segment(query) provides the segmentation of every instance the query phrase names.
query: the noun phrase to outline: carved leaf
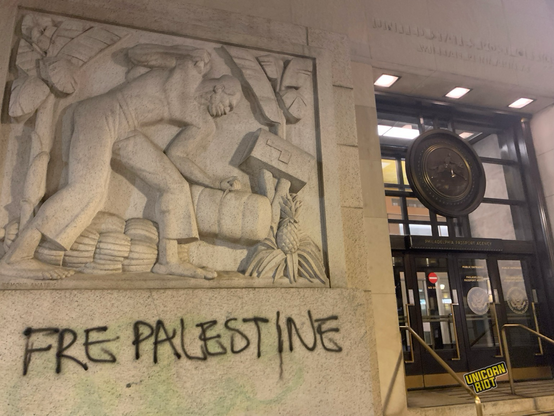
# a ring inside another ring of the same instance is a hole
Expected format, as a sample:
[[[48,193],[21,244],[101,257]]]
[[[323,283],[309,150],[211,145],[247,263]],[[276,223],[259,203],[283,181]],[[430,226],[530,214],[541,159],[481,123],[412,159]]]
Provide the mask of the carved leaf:
[[[22,20],[21,27],[21,31],[23,35],[31,39],[32,37],[32,32],[37,28],[41,30],[49,26],[53,26],[53,22],[51,18],[40,15],[32,14],[26,14]]]
[[[257,99],[257,103],[266,122],[279,125],[282,114],[277,102],[274,91],[264,71],[254,56],[247,50],[235,47],[227,46],[222,47],[227,51],[241,71],[244,77]]]
[[[19,44],[18,51],[16,59],[16,65],[21,71],[30,76],[37,76],[38,63],[44,56],[36,50],[30,43],[25,40],[21,39]]]
[[[306,114],[307,106],[305,99],[299,90],[289,88],[277,94],[281,108],[282,109],[288,124],[294,124],[301,120]]]
[[[21,26],[21,31],[24,36],[41,51],[44,52],[49,48],[52,38],[52,37],[56,30],[52,19],[43,16],[31,14],[28,14],[24,16]]]
[[[294,58],[288,62],[284,71],[280,87],[280,91],[290,88],[298,89],[302,87],[310,77],[312,70],[313,65],[311,61],[306,59]]]
[[[88,27],[83,24],[83,23],[70,20],[66,20],[61,23],[59,27],[54,34],[49,48],[47,51],[47,56],[56,56],[65,45],[75,38],[83,33]]]
[[[129,49],[127,53],[130,61],[135,65],[151,68],[173,68],[176,64],[176,60],[185,56],[190,56],[196,58],[208,65],[212,56],[206,50],[184,45],[180,45],[166,46],[154,44],[139,44]]]
[[[41,77],[57,92],[65,94],[72,94],[77,89],[77,82],[75,76],[78,67],[68,60],[66,59],[62,59],[55,57],[57,58],[45,58],[40,64]]]
[[[284,65],[283,61],[272,55],[265,55],[257,58],[267,76],[271,82],[275,91],[279,91],[280,85],[280,81],[283,73]]]
[[[103,50],[112,45],[122,38],[117,34],[100,27],[92,27],[70,41],[64,46],[61,49],[57,55],[58,57],[67,59],[79,68],[81,66]]]
[[[23,76],[18,78],[13,82],[8,111],[10,116],[16,118],[28,115],[33,114],[45,100],[50,93],[50,89],[48,87],[43,81],[36,77]]]

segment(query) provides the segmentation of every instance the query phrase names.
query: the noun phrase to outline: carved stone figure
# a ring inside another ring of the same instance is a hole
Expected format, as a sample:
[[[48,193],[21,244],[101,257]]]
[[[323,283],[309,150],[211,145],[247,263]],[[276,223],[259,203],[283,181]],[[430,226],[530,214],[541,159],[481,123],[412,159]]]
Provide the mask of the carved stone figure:
[[[17,119],[25,118],[36,112],[37,117],[32,138],[33,142],[21,205],[19,228],[24,228],[31,218],[45,192],[47,167],[53,143],[53,121],[57,99],[75,93],[77,86],[76,75],[88,62],[121,40],[123,34],[71,20],[55,22],[49,17],[27,13],[23,18],[21,26],[21,35],[16,62],[19,74],[12,86],[9,108],[9,115]]]
[[[21,232],[0,263],[2,273],[17,277],[55,279],[67,277],[72,274],[72,270],[45,264],[32,257],[43,236],[67,251],[102,207],[111,172],[110,161],[115,156],[130,170],[159,192],[156,208],[160,231],[158,262],[152,270],[156,273],[211,279],[217,274],[180,261],[178,255],[178,243],[188,243],[198,240],[198,232],[188,180],[206,187],[237,190],[241,184],[233,177],[222,181],[211,177],[193,162],[194,155],[210,142],[215,130],[213,118],[226,114],[233,109],[241,98],[240,84],[235,78],[225,75],[218,79],[208,80],[202,78],[209,68],[210,54],[204,50],[181,46],[167,46],[143,44],[131,48],[128,53],[129,58],[135,65],[151,69],[147,72],[105,94],[87,99],[79,103],[74,111],[69,162],[68,184],[44,203],[37,214]],[[164,152],[154,145],[146,135],[141,132],[141,127],[163,122],[183,127]]]

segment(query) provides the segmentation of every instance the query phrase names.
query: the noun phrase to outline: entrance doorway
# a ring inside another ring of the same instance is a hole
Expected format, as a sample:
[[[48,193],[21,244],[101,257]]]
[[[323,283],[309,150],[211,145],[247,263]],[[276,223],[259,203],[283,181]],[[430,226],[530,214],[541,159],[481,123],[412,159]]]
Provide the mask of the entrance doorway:
[[[540,332],[537,303],[538,299],[531,277],[535,272],[532,257],[523,255],[513,256],[485,253],[417,252],[412,250],[393,252],[395,281],[398,313],[400,325],[410,325],[427,344],[457,372],[461,374],[504,361],[500,332],[504,323],[518,323]],[[442,368],[407,332],[402,332],[402,338],[408,389],[453,384],[453,380]],[[551,372],[540,341],[527,332],[515,330],[507,333],[516,379],[551,378]]]

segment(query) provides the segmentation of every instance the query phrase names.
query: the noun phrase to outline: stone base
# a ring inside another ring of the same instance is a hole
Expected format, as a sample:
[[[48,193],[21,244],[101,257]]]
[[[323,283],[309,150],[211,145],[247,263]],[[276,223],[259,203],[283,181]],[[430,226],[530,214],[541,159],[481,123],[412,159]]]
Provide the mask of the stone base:
[[[227,271],[218,271],[218,277],[213,280],[208,280],[150,273],[114,273],[101,275],[95,274],[79,273],[63,280],[37,280],[14,278],[0,276],[0,289],[8,290],[27,289],[58,289],[62,290],[73,289],[174,289],[201,288],[236,288],[245,287],[258,288],[279,287],[288,288],[295,287],[316,288],[324,286],[317,282],[312,283],[301,277],[292,285],[286,277],[282,277],[274,281],[270,278],[263,278],[249,277],[239,272]]]
[[[364,291],[337,289],[299,289],[178,290],[91,291],[53,290],[39,291],[4,291],[0,293],[0,313],[4,320],[0,333],[0,408],[4,414],[109,415],[213,415],[217,414],[254,415],[317,415],[328,414],[373,415]]]

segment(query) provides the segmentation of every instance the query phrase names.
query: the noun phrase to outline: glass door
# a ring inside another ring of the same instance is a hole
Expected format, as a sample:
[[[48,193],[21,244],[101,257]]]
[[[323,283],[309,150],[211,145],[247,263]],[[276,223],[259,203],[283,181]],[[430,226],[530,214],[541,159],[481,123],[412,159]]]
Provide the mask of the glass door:
[[[410,325],[425,342],[430,347],[457,372],[467,372],[467,362],[464,352],[465,348],[463,344],[462,310],[458,302],[459,290],[456,285],[454,275],[452,271],[452,258],[447,254],[432,253],[428,255],[399,254],[394,256],[394,264],[398,314],[400,325]],[[406,372],[407,376],[418,375],[432,375],[445,373],[443,369],[430,355],[425,349],[411,339],[410,335],[406,331],[402,331],[402,338]]]
[[[465,371],[467,366],[460,335],[463,330],[461,323],[461,312],[458,302],[458,292],[452,266],[451,256],[445,254],[441,255],[433,255],[413,256],[412,262],[417,286],[417,293],[416,298],[421,334],[427,344],[456,371]],[[421,349],[420,356],[424,374],[444,373],[442,367],[432,358],[428,352]]]
[[[501,358],[500,344],[500,332],[502,324],[500,320],[498,302],[498,289],[491,278],[486,257],[480,258],[471,255],[467,255],[456,259],[457,269],[461,288],[465,325],[465,336],[467,343],[468,364],[470,371],[494,364]]]
[[[500,257],[493,260],[498,269],[499,291],[499,301],[502,306],[504,323],[520,324],[536,331],[541,332],[537,307],[538,297],[533,285],[533,270],[532,263],[529,258],[518,258]],[[521,329],[509,329],[507,338],[514,366],[521,368],[538,367],[547,365],[541,341],[530,333]],[[535,379],[541,376],[536,374]],[[520,374],[526,371],[520,370]]]
[[[537,310],[537,296],[532,286],[533,263],[530,257],[468,253],[427,253],[399,252],[393,256],[399,324],[412,327],[425,342],[431,348],[456,372],[463,373],[479,369],[505,360],[502,349],[501,328],[506,323],[520,324],[540,332]],[[426,350],[413,340],[407,331],[401,331],[408,388],[452,385],[452,380]],[[522,329],[513,329],[508,332],[508,340],[516,379],[550,377],[550,368],[543,353],[543,347],[537,338]]]

